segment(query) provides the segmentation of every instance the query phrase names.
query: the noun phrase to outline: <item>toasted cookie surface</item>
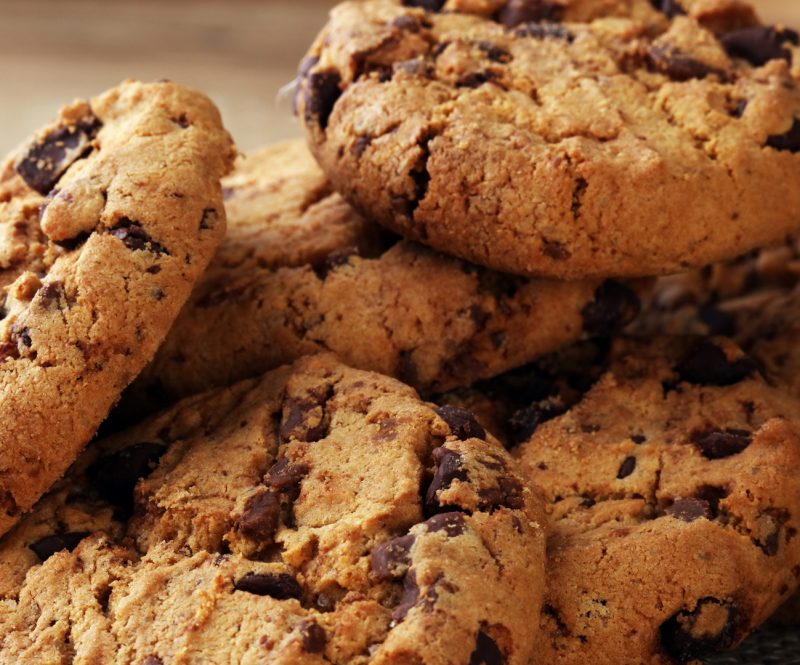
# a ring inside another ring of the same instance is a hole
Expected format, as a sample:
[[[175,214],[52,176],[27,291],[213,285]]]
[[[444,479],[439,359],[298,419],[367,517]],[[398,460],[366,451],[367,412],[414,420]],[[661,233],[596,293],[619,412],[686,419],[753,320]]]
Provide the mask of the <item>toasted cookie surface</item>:
[[[330,357],[321,355],[218,392],[185,400],[164,414],[89,448],[65,479],[0,542],[0,660],[18,662],[198,663],[494,663],[527,664],[533,652],[544,587],[544,531],[541,499],[522,484],[515,461],[466,412],[424,404],[413,390],[387,377],[346,368]]]
[[[241,162],[236,172],[225,181],[229,231],[208,272],[204,275],[156,358],[131,391],[128,408],[140,412],[142,404],[172,399],[258,374],[306,354],[331,350],[351,365],[400,378],[423,391],[447,389],[500,373],[584,336],[609,334],[635,317],[647,285],[595,280],[572,282],[518,278],[483,269],[388,234],[356,213],[331,187],[302,143],[294,142],[266,148]]]
[[[560,378],[542,390],[542,368],[527,372],[533,400],[510,416],[509,439],[528,479],[546,494],[552,522],[548,548],[548,588],[542,629],[545,636],[541,663],[673,663],[699,660],[711,653],[733,648],[789,598],[798,585],[800,546],[797,537],[800,490],[795,476],[800,457],[800,408],[795,398],[768,385],[759,375],[757,364],[724,338],[684,338],[618,341],[607,353],[572,353]],[[595,384],[591,387],[576,384],[580,356]],[[524,386],[520,373],[510,377],[509,390],[518,395]]]
[[[797,32],[760,26],[751,9],[740,2],[578,2],[406,2],[373,0],[340,4],[301,67],[296,105],[315,154],[339,191],[382,224],[440,250],[507,272],[573,278],[664,274],[734,256],[784,238],[800,220],[800,188],[794,180],[800,164],[800,92],[797,88]]]
[[[0,533],[5,532],[68,467],[95,431],[123,390],[151,358],[226,231],[220,181],[233,162],[233,147],[213,104],[201,94],[170,83],[145,84],[128,81],[97,98],[63,108],[57,121],[9,159],[0,173],[0,417]]]

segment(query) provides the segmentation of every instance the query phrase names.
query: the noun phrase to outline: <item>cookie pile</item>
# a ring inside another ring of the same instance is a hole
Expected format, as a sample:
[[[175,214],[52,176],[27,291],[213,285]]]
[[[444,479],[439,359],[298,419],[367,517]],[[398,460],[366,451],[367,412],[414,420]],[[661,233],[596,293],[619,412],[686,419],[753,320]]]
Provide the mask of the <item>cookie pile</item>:
[[[307,137],[237,157],[215,107],[204,95],[174,84],[128,82],[88,102],[76,102],[6,161],[0,179],[0,663],[507,665],[667,665],[708,662],[800,662],[795,626],[800,619],[800,59],[800,36],[785,26],[763,26],[751,6],[737,0],[352,0],[338,6],[299,68],[294,109]]]

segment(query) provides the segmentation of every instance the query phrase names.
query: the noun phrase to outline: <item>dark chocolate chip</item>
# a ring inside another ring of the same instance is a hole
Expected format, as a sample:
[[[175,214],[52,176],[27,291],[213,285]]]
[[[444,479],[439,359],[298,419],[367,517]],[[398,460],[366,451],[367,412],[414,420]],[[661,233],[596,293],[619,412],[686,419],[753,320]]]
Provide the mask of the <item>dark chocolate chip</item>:
[[[99,458],[93,462],[86,472],[92,485],[101,497],[121,510],[124,516],[130,515],[133,509],[135,487],[139,479],[149,476],[167,449],[164,444],[149,442],[140,442]]]
[[[538,22],[530,22],[520,25],[515,31],[515,35],[519,37],[530,37],[536,39],[543,39],[550,38],[570,42],[574,41],[574,35],[561,24],[546,22],[542,23]]]
[[[469,665],[504,665],[505,661],[503,655],[495,641],[482,630],[480,630],[477,635],[475,648],[470,658]]]
[[[264,574],[248,573],[234,583],[234,589],[260,596],[268,596],[280,600],[292,598],[299,599],[302,595],[302,589],[296,579],[288,573],[268,573]]]
[[[50,558],[54,554],[62,550],[73,551],[82,540],[89,535],[89,532],[68,532],[44,537],[29,545],[29,547],[39,558],[43,562]]]
[[[447,405],[435,408],[436,414],[447,423],[453,435],[462,440],[466,440],[471,438],[486,439],[486,433],[484,429],[478,422],[473,413],[466,409],[455,406]]]
[[[440,447],[433,450],[433,456],[436,466],[436,470],[433,478],[427,490],[426,497],[426,506],[430,509],[435,511],[439,506],[437,495],[439,491],[448,489],[454,480],[459,480],[464,481],[468,478],[466,470],[462,468],[462,457],[459,453]]]
[[[706,458],[713,460],[729,457],[741,453],[752,443],[752,433],[746,430],[732,429],[712,430],[696,431],[691,434],[691,440]]]
[[[325,631],[319,624],[314,621],[306,619],[302,621],[298,624],[302,638],[304,651],[308,653],[323,653],[327,642],[327,636]]]
[[[636,458],[632,456],[628,456],[622,463],[618,471],[617,479],[621,480],[630,476],[634,471],[636,467]]]
[[[462,534],[466,531],[466,523],[463,513],[457,512],[449,512],[436,515],[427,520],[424,524],[428,532],[432,533],[441,531],[445,531],[448,537],[455,537]]]
[[[373,139],[372,137],[367,135],[363,135],[356,138],[351,148],[351,154],[356,157],[360,157],[372,143]]]
[[[496,76],[491,70],[484,70],[486,71],[472,72],[461,76],[456,82],[456,87],[467,88],[477,88],[484,84],[493,80]]]
[[[680,3],[676,0],[651,0],[652,6],[657,10],[667,15],[668,18],[673,18],[680,15],[685,15],[686,13]]]
[[[309,467],[305,464],[301,463],[297,464],[292,463],[288,458],[283,458],[275,463],[268,471],[265,482],[269,486],[280,491],[283,491],[297,486],[309,472]]]
[[[698,313],[698,317],[708,328],[709,334],[713,335],[732,336],[736,334],[736,319],[731,313],[723,311],[714,303],[706,303],[699,308]]]
[[[315,272],[319,278],[323,280],[327,278],[330,273],[334,271],[339,267],[347,265],[352,257],[360,255],[358,246],[350,246],[335,250],[326,256],[322,265],[315,268]]]
[[[421,30],[422,26],[420,22],[416,17],[408,15],[402,15],[395,18],[392,22],[391,26],[400,30],[415,33],[419,32]]]
[[[757,365],[749,358],[744,356],[733,361],[729,360],[725,352],[711,340],[704,339],[693,346],[675,368],[682,381],[698,385],[721,386],[734,385],[757,372]]]
[[[324,71],[311,74],[307,79],[305,97],[305,119],[307,123],[316,122],[322,130],[326,129],[332,111],[342,92],[340,87],[342,80],[340,74],[335,71]]]
[[[163,661],[159,657],[155,655],[148,655],[141,663],[141,665],[163,665]]]
[[[645,54],[648,65],[651,70],[663,74],[674,81],[682,82],[694,79],[703,79],[713,74],[717,75],[723,80],[727,80],[727,74],[681,52],[673,49],[665,48],[655,45],[650,45]]]
[[[569,251],[565,249],[563,245],[556,241],[552,241],[544,240],[542,245],[544,254],[551,259],[558,261],[562,261],[568,259],[571,255]]]
[[[686,610],[679,612],[662,624],[660,631],[662,645],[668,654],[681,662],[702,658],[715,652],[726,650],[732,646],[735,637],[738,611],[734,604],[709,597],[705,597],[699,600],[695,609],[691,612]],[[716,632],[710,632],[709,626],[717,627]]]
[[[723,36],[721,41],[728,54],[732,57],[745,59],[755,66],[761,66],[774,59],[782,59],[791,63],[791,51],[784,46],[787,42],[797,45],[800,40],[798,33],[794,30],[772,26],[753,26],[730,32]]]
[[[708,502],[703,499],[691,498],[680,498],[675,500],[672,505],[665,510],[666,515],[680,520],[686,522],[692,522],[701,518],[712,519]]]
[[[509,29],[524,23],[547,21],[559,21],[563,18],[564,10],[563,4],[546,0],[509,0],[503,9],[498,13],[497,20]]]
[[[646,442],[647,441],[647,437],[645,435],[641,434],[635,434],[631,436],[631,439],[635,444],[640,445]]]
[[[493,487],[485,487],[480,489],[479,494],[481,499],[480,504],[480,509],[493,511],[497,508],[502,507],[517,510],[524,508],[524,499],[523,488],[520,482],[513,477],[502,476],[497,479],[497,484]]]
[[[741,118],[744,114],[748,105],[749,100],[745,99],[740,99],[736,104],[731,110],[730,115],[735,118]]]
[[[115,226],[110,230],[110,234],[114,237],[122,241],[127,248],[133,251],[145,250],[159,255],[164,254],[168,254],[167,250],[160,244],[152,239],[140,223],[126,218],[121,218]]]
[[[205,208],[202,214],[199,226],[200,230],[206,230],[214,228],[216,226],[218,219],[218,214],[215,208]]]
[[[255,494],[246,501],[241,517],[236,529],[246,537],[261,542],[271,542],[279,525],[281,506],[280,498],[276,493],[268,491]]]
[[[595,336],[609,336],[632,321],[639,313],[641,305],[638,295],[626,285],[616,280],[608,280],[597,289],[594,300],[586,305],[581,312],[583,320],[583,328],[589,334]]]
[[[696,490],[694,496],[708,505],[709,519],[715,519],[719,514],[719,508],[720,502],[729,496],[729,492],[726,488],[709,485],[703,485]]]
[[[17,171],[30,188],[44,195],[48,194],[68,168],[76,161],[85,156],[91,149],[91,144],[102,124],[95,117],[89,117],[72,126],[58,128],[35,141],[26,154],[17,165]]]
[[[513,60],[513,55],[505,49],[491,42],[481,41],[477,45],[480,50],[485,54],[488,59],[494,62],[502,64],[507,64]]]
[[[292,439],[305,442],[315,442],[327,436],[329,421],[329,417],[326,411],[326,403],[332,394],[332,390],[329,386],[315,391],[310,391],[301,397],[288,397],[284,400],[280,433],[282,441],[287,442]]]
[[[423,9],[429,12],[439,12],[445,4],[446,0],[403,0],[402,5],[409,7],[414,7]]]
[[[38,299],[38,303],[45,308],[50,306],[54,302],[59,303],[65,294],[63,281],[54,280],[40,287],[35,297]]]
[[[403,584],[403,594],[397,606],[392,613],[392,618],[395,622],[399,622],[403,620],[411,609],[416,605],[419,599],[419,588],[416,582],[416,576],[413,569],[409,569],[404,577]]]
[[[800,152],[800,120],[794,119],[792,126],[788,132],[784,134],[769,136],[767,142],[768,146],[780,151],[786,151],[794,153]]]
[[[390,540],[375,547],[372,552],[371,559],[371,572],[380,581],[386,581],[403,577],[406,573],[411,562],[410,557],[410,552],[416,537],[412,534],[407,535]]]
[[[535,403],[514,413],[509,420],[509,428],[511,433],[510,442],[514,445],[518,445],[530,439],[539,427],[546,422],[562,415],[567,412],[568,408],[566,404],[558,398],[548,398]]]

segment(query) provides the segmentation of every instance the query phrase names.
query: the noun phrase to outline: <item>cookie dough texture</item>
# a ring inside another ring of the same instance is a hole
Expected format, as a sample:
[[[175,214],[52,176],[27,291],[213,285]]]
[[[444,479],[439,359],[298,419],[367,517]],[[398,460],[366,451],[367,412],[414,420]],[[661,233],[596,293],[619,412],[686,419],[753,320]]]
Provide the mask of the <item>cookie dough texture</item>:
[[[156,405],[214,386],[228,385],[311,353],[332,350],[350,365],[394,376],[423,391],[444,390],[506,371],[587,335],[609,334],[629,322],[639,310],[639,297],[649,285],[592,280],[572,282],[519,278],[489,271],[393,236],[356,213],[333,189],[301,142],[292,142],[263,149],[239,163],[238,170],[225,181],[229,232],[207,273],[199,283],[156,358],[129,394],[126,409],[141,413],[143,403]]]
[[[527,433],[509,441],[529,480],[546,494],[552,525],[548,543],[547,594],[543,616],[541,663],[664,664],[693,661],[735,647],[790,597],[798,585],[800,546],[797,537],[800,500],[796,471],[800,458],[800,406],[797,399],[768,385],[759,374],[757,364],[724,338],[684,338],[618,341],[605,353],[571,353],[560,377],[529,368],[528,379],[533,400],[511,415],[512,431]],[[592,387],[577,385],[576,361],[581,355],[596,381]],[[508,376],[510,391],[521,392],[521,374]]]
[[[187,399],[166,413],[88,449],[65,479],[0,543],[0,658],[3,662],[204,663],[365,663],[430,664],[501,663],[528,665],[538,633],[530,624],[540,611],[544,585],[544,519],[541,499],[523,485],[513,459],[464,410],[438,408],[421,402],[413,390],[389,378],[344,367],[330,356],[319,356],[215,393]]]
[[[233,148],[214,105],[200,93],[169,83],[146,84],[130,81],[88,102],[77,102],[61,110],[59,118],[7,161],[0,172],[0,417],[0,533],[6,531],[72,463],[125,388],[151,358],[226,231],[220,181],[233,162]]]
[[[312,149],[339,192],[382,224],[439,250],[506,272],[568,279],[666,274],[728,258],[784,239],[800,221],[800,92],[797,88],[798,34],[788,29],[760,27],[751,9],[739,2],[711,1],[543,2],[406,2],[372,0],[339,4],[301,66],[296,104]]]

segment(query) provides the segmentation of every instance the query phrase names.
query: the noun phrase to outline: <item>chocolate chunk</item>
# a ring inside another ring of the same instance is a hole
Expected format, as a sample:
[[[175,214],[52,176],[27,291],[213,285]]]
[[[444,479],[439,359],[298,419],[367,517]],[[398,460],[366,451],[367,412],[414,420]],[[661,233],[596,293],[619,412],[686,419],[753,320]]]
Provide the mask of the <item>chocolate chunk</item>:
[[[773,26],[755,26],[729,32],[720,39],[729,56],[746,60],[755,66],[761,66],[774,59],[782,59],[791,63],[791,51],[784,46],[788,42],[795,45],[800,41],[800,37],[796,31],[790,29]]]
[[[286,443],[292,439],[305,442],[315,442],[327,436],[329,421],[329,417],[326,411],[326,404],[332,395],[332,388],[326,386],[316,390],[309,391],[301,397],[289,396],[285,398],[282,409],[282,419],[280,429],[281,440]]]
[[[302,638],[304,650],[308,653],[323,653],[327,642],[327,636],[325,630],[317,623],[311,620],[305,619],[298,624]]]
[[[746,430],[732,429],[714,430],[696,431],[691,434],[691,440],[706,458],[713,460],[729,457],[741,453],[752,443],[752,433]]]
[[[570,42],[574,41],[574,35],[562,25],[555,23],[548,23],[531,22],[520,25],[515,31],[515,35],[519,37],[529,37],[537,39],[541,39],[550,38]]]
[[[544,240],[543,243],[542,250],[545,255],[546,256],[554,260],[561,261],[568,259],[571,255],[569,251],[568,252],[560,242]]]
[[[308,465],[301,463],[296,464],[291,462],[288,458],[283,458],[275,463],[268,471],[265,482],[269,486],[280,491],[283,491],[297,486],[309,472]]]
[[[409,569],[404,578],[403,585],[403,594],[399,603],[392,613],[392,619],[396,622],[402,621],[410,610],[416,605],[419,599],[419,588],[416,582],[416,576],[413,569]]]
[[[316,122],[322,130],[326,129],[332,111],[342,92],[340,87],[342,80],[340,74],[335,71],[324,71],[311,74],[307,80],[305,96],[305,119],[307,123]]]
[[[140,442],[99,458],[93,462],[87,471],[87,475],[100,497],[117,507],[124,518],[132,514],[134,499],[134,490],[139,479],[149,477],[168,447],[162,444],[151,442]]]
[[[441,531],[445,531],[448,537],[455,537],[462,534],[466,531],[466,525],[463,513],[457,512],[449,512],[436,515],[427,520],[424,524],[429,533],[433,533]]]
[[[271,542],[279,524],[281,505],[279,496],[273,492],[267,491],[254,495],[247,500],[237,527],[238,531],[248,538],[262,542]]]
[[[89,535],[89,532],[70,532],[64,533],[56,534],[42,538],[28,546],[39,558],[43,562],[50,558],[54,554],[63,550],[73,551],[82,540]]]
[[[211,229],[215,227],[218,221],[218,214],[215,208],[205,208],[201,216],[201,219],[198,227],[202,230],[206,230]]]
[[[72,126],[60,127],[45,136],[38,139],[29,148],[27,153],[17,165],[16,170],[30,188],[44,195],[48,194],[70,166],[90,152],[92,148],[91,143],[102,125],[95,117],[89,117]]]
[[[745,356],[732,361],[728,359],[726,353],[711,340],[703,339],[692,347],[675,369],[682,381],[698,385],[719,386],[725,386],[734,385],[757,372],[757,366],[751,359]]]
[[[152,239],[140,223],[123,217],[117,223],[109,232],[112,236],[122,241],[127,248],[133,251],[138,251],[145,250],[160,255],[169,253],[162,245]]]
[[[663,74],[674,81],[682,82],[694,79],[703,79],[713,74],[718,75],[722,81],[727,80],[727,74],[719,69],[713,68],[700,61],[674,49],[665,48],[655,45],[649,45],[645,55],[648,66],[653,71]]]
[[[488,510],[492,511],[500,507],[504,507],[514,510],[518,510],[524,508],[524,499],[523,488],[520,482],[513,477],[502,476],[497,479],[497,484],[493,487],[482,488],[479,492],[481,500],[479,507],[483,510]]]
[[[416,17],[408,15],[401,15],[394,19],[391,24],[394,28],[404,31],[415,33],[419,32],[421,30],[422,26],[420,22]]]
[[[512,61],[513,57],[509,51],[493,43],[485,41],[480,41],[477,45],[480,50],[485,54],[488,59],[495,63],[506,64]]]
[[[42,286],[37,292],[35,297],[38,299],[38,304],[45,308],[49,307],[54,301],[58,304],[65,295],[64,286],[63,282],[59,280],[54,280]]]
[[[446,0],[403,0],[402,5],[409,7],[421,8],[429,12],[439,12],[445,4]]]
[[[635,444],[640,445],[646,442],[647,441],[647,437],[645,435],[641,434],[635,434],[631,436],[631,439]]]
[[[322,265],[313,269],[318,277],[323,280],[327,278],[330,273],[340,267],[348,264],[351,257],[359,255],[359,248],[355,246],[350,246],[335,250],[327,255]]]
[[[594,300],[586,305],[581,312],[583,320],[583,328],[589,334],[595,336],[609,336],[632,321],[638,314],[641,308],[641,304],[638,295],[626,285],[616,280],[608,280],[597,289]]]
[[[702,658],[714,652],[726,650],[732,646],[735,637],[738,611],[735,605],[708,596],[699,600],[695,609],[690,612],[686,610],[679,612],[662,624],[660,631],[662,645],[668,654],[681,662]]]
[[[628,456],[622,463],[618,471],[617,479],[621,480],[630,476],[634,471],[636,467],[636,458],[632,456]]]
[[[386,581],[399,578],[405,575],[411,563],[410,552],[416,538],[412,533],[390,540],[375,547],[372,552],[371,559],[371,570],[374,576],[380,581]]]
[[[155,655],[148,655],[141,663],[141,665],[163,665],[163,661],[159,657]]]
[[[484,84],[493,80],[496,76],[491,70],[484,70],[486,71],[472,72],[461,76],[456,82],[456,87],[467,88],[477,88]]]
[[[434,461],[437,467],[433,478],[427,490],[425,502],[428,508],[435,511],[439,506],[437,494],[440,491],[448,489],[454,480],[459,480],[464,481],[468,478],[466,470],[462,468],[462,456],[458,453],[441,447],[435,449],[433,452]]]
[[[471,438],[486,439],[486,433],[484,429],[477,421],[473,413],[466,409],[455,406],[447,405],[435,408],[436,414],[447,423],[452,433],[461,440],[466,440]]]
[[[490,637],[481,629],[478,633],[476,640],[476,646],[470,658],[469,665],[504,665],[505,661],[503,655],[495,641]]]
[[[695,490],[695,498],[700,500],[706,503],[708,507],[709,519],[715,519],[719,514],[719,508],[720,502],[729,496],[729,491],[725,488],[709,485],[704,485]]]
[[[685,522],[692,522],[703,517],[710,520],[711,516],[708,502],[701,499],[691,498],[680,498],[675,500],[672,505],[665,510],[665,515],[678,519]]]
[[[549,398],[535,403],[514,413],[509,420],[510,438],[511,445],[518,445],[528,440],[542,424],[566,413],[568,409],[567,405],[558,398]]]
[[[509,0],[506,5],[497,15],[497,20],[509,29],[524,23],[547,21],[559,21],[563,18],[564,10],[563,4],[546,0]]]
[[[673,18],[680,15],[685,15],[686,12],[677,0],[651,0],[652,6],[657,10],[667,15],[668,18]]]
[[[299,599],[302,595],[302,589],[296,579],[288,573],[268,573],[264,574],[248,573],[234,583],[234,589],[261,596],[268,596],[280,600],[292,598]]]
[[[767,142],[768,146],[780,151],[786,151],[794,153],[800,152],[800,120],[794,119],[791,129],[785,134],[769,136]]]

